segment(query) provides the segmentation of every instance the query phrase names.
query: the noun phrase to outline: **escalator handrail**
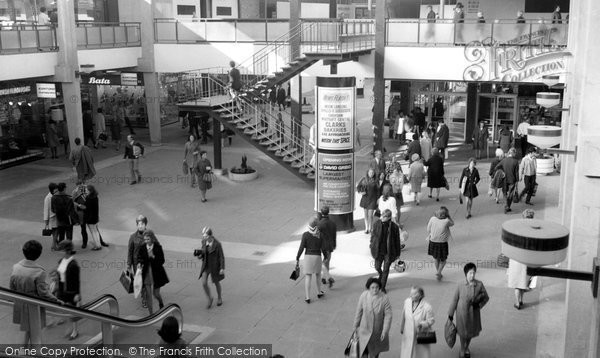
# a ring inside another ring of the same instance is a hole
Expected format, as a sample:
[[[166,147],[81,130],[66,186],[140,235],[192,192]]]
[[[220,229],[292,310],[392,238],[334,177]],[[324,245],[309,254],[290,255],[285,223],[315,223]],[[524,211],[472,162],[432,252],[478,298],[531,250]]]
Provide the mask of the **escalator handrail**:
[[[109,307],[109,311],[111,316],[119,317],[119,308],[117,299],[113,295],[109,294],[105,294],[85,304],[80,306],[79,308],[92,311],[97,309],[103,305],[107,303]],[[52,316],[66,317],[70,317],[70,314],[56,312],[52,311]],[[10,305],[10,306],[14,305],[14,302],[9,300],[4,299],[0,299],[0,304]]]
[[[140,319],[130,320],[98,312],[92,311],[77,307],[63,305],[37,297],[17,292],[0,286],[0,299],[6,299],[14,301],[19,301],[23,303],[43,307],[50,310],[62,313],[66,313],[76,317],[85,318],[104,323],[109,323],[113,325],[128,328],[138,328],[150,326],[160,322],[165,318],[172,315],[178,319],[180,331],[183,331],[183,315],[180,306],[176,304],[170,304],[151,315]]]

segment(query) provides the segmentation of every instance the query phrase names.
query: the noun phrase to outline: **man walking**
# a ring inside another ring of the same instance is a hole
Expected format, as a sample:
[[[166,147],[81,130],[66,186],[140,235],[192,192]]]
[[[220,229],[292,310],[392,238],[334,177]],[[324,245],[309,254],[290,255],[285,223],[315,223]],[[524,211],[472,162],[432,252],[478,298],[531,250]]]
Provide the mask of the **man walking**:
[[[399,227],[391,219],[392,214],[390,209],[385,209],[382,214],[381,219],[373,224],[373,229],[371,235],[370,248],[372,256],[375,261],[375,266],[382,284],[382,290],[386,293],[386,285],[390,267],[393,262],[400,257],[401,247],[400,248]]]
[[[127,135],[127,143],[125,147],[124,159],[126,159],[129,161],[130,175],[130,185],[137,184],[135,183],[141,182],[141,175],[139,169],[139,159],[144,153],[144,147],[137,141],[135,141],[133,135]]]
[[[505,175],[505,179],[503,189],[503,193],[506,199],[506,202],[504,210],[505,214],[511,211],[511,206],[515,192],[516,186],[519,180],[519,162],[516,158],[516,149],[513,147],[509,149],[506,159],[505,157],[497,166],[496,169],[500,168],[504,171]]]
[[[527,139],[528,129],[531,124],[531,120],[530,118],[526,118],[522,123],[520,123],[517,129],[517,135],[518,135],[520,139],[520,143],[521,155],[523,158],[527,155],[528,143],[528,137]]]
[[[524,181],[524,190],[520,193],[519,198],[523,198],[523,195],[527,194],[525,203],[528,205],[533,205],[530,201],[533,194],[536,181],[536,174],[537,166],[535,154],[535,151],[532,147],[527,154],[522,160],[519,168],[519,172],[521,177]]]
[[[369,166],[369,169],[373,169],[375,173],[376,178],[379,178],[380,173],[385,172],[386,168],[386,164],[382,157],[382,153],[379,149],[374,152],[375,156],[372,160]]]
[[[135,271],[137,268],[139,253],[140,249],[145,249],[144,232],[146,231],[148,220],[144,215],[137,215],[136,221],[137,231],[131,234],[128,242],[127,263],[127,270],[135,275]],[[143,285],[141,295],[143,308],[147,308],[145,289],[145,285]]]
[[[317,227],[318,227],[323,244],[322,249],[323,255],[324,253],[322,283],[327,284],[328,282],[330,289],[335,281],[330,275],[330,265],[332,252],[335,250],[336,246],[337,226],[329,217],[329,206],[324,206],[321,210],[321,218]]]
[[[90,149],[86,146],[81,144],[81,138],[75,138],[74,142],[75,146],[71,151],[69,158],[71,162],[73,167],[77,174],[77,180],[84,183],[88,180],[93,178],[96,173],[95,171],[93,157]]]
[[[448,158],[447,154],[446,149],[448,145],[449,135],[449,131],[448,127],[447,127],[444,122],[442,117],[439,121],[439,125],[435,134],[434,147],[438,148],[441,157],[445,159]]]

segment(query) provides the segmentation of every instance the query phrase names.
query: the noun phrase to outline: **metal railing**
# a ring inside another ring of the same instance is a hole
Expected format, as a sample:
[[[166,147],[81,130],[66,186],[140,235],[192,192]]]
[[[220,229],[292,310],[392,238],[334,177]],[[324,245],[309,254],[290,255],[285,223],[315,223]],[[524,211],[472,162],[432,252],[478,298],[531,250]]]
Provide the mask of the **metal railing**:
[[[48,312],[54,312],[60,315],[66,315],[81,318],[85,318],[94,321],[100,322],[102,327],[102,344],[113,344],[113,338],[112,325],[130,328],[138,328],[147,327],[158,323],[168,316],[174,315],[178,319],[180,331],[183,329],[183,317],[181,309],[177,304],[170,304],[152,315],[136,320],[129,320],[118,317],[118,306],[113,296],[107,295],[101,297],[95,300],[86,307],[76,307],[63,305],[33,296],[21,293],[0,286],[0,300],[12,302],[18,302],[29,306],[29,321],[31,344],[43,344],[42,325],[42,313],[41,308],[45,308]],[[92,311],[104,303],[109,303],[109,314]]]
[[[489,46],[496,45],[525,46],[567,46],[568,32],[568,22],[554,23],[548,20],[530,21],[519,23],[515,20],[488,20],[484,23],[479,23],[476,19],[472,20],[468,19],[461,23],[457,23],[449,19],[438,19],[433,22],[426,19],[387,19],[386,24],[386,46],[405,46],[440,45],[444,46],[465,45],[476,42]]]
[[[22,53],[27,52],[50,51],[57,51],[57,45],[56,32],[54,26],[44,25],[39,25],[32,23],[19,22],[13,24],[0,26],[0,54]]]
[[[163,18],[156,18],[154,22],[155,36],[156,43],[191,43],[214,42],[265,42],[272,41],[278,38],[280,34],[288,32],[289,28],[289,21],[278,19],[205,19],[183,20]]]
[[[141,46],[141,24],[138,22],[78,22],[76,30],[78,48],[103,48],[126,47],[136,47]]]

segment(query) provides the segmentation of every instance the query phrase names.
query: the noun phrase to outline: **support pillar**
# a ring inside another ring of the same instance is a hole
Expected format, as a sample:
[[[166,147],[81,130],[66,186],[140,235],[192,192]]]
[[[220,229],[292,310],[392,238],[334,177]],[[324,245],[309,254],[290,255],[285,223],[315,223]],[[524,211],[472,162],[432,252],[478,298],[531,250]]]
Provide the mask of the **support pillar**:
[[[295,133],[297,139],[302,138],[302,76],[299,74],[290,80],[291,113],[292,121],[295,125],[294,127],[296,128]]]
[[[330,19],[334,19],[337,18],[337,0],[329,0],[329,17]]]
[[[215,171],[222,171],[222,152],[221,129],[221,124],[217,118],[213,117],[212,119],[213,135],[214,165]]]
[[[56,1],[58,16],[58,25],[56,29],[57,42],[59,47],[58,58],[58,63],[55,70],[55,80],[62,83],[64,105],[71,148],[74,148],[74,138],[81,138],[83,142],[83,126],[81,102],[81,95],[79,73],[79,67],[77,53],[77,45],[75,15],[73,0]]]
[[[375,33],[374,73],[375,77],[374,82],[374,101],[372,123],[374,127],[373,144],[373,150],[383,150],[383,140],[385,108],[385,99],[384,101],[385,91],[384,64],[385,46],[385,0],[377,0],[375,12]]]
[[[476,127],[478,126],[477,115],[477,96],[478,94],[477,83],[468,83],[467,88],[466,122],[465,125],[465,143],[472,143],[472,139],[471,135]]]
[[[154,54],[154,7],[155,5],[153,0],[138,0],[138,20],[141,24],[141,33],[142,57],[138,59],[138,71],[143,72],[146,103],[146,111],[148,118],[150,137],[151,146],[161,146],[161,133],[160,98],[160,88],[158,80],[158,75],[155,71]]]

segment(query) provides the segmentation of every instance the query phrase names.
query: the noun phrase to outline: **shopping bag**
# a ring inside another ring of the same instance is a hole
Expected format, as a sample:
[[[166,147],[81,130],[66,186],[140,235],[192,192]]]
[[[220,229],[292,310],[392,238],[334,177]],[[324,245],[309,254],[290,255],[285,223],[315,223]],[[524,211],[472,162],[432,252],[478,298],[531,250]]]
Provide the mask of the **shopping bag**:
[[[299,265],[296,265],[290,276],[290,279],[295,281],[296,280],[299,278],[300,274],[300,270]]]
[[[129,270],[125,270],[121,272],[120,281],[122,285],[128,294],[134,293],[133,280],[132,274]]]
[[[182,171],[184,175],[188,175],[189,173],[188,166],[186,161],[184,161],[182,165]]]
[[[345,357],[352,358],[360,358],[359,353],[360,355],[358,336],[354,332],[352,336],[350,339],[344,352],[345,356]]]
[[[394,263],[394,268],[397,272],[402,273],[406,271],[406,265],[405,261],[399,260]]]
[[[456,342],[457,329],[453,322],[449,319],[448,319],[445,325],[445,339],[449,347],[452,349]]]
[[[137,298],[139,297],[143,286],[142,273],[140,268],[138,268],[135,273],[133,281],[133,289],[134,297]]]
[[[538,286],[537,285],[538,276],[532,276],[529,281],[528,288],[530,290],[534,289]]]

